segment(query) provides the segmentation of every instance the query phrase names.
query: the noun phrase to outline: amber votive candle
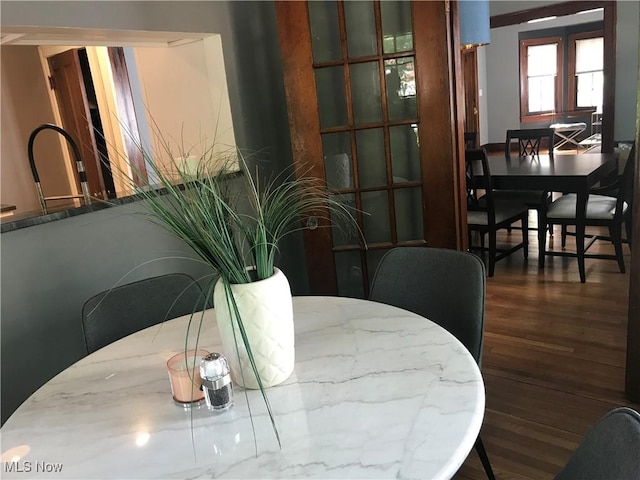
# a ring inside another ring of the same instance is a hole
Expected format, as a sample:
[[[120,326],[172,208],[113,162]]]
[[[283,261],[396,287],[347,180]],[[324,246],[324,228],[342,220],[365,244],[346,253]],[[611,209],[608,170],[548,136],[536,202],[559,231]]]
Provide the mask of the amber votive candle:
[[[199,368],[201,359],[208,355],[208,351],[201,349],[196,350],[190,350],[181,352],[171,357],[167,362],[167,366],[173,398],[177,402],[184,405],[201,401],[204,397],[204,393],[201,388],[202,381]]]

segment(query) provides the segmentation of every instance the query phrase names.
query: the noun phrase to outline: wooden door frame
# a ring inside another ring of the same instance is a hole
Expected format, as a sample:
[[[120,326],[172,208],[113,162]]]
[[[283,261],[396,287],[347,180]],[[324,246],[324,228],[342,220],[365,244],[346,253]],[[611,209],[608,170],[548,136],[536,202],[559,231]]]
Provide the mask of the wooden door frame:
[[[282,51],[283,70],[285,86],[285,97],[287,105],[295,172],[296,176],[309,175],[326,181],[323,163],[323,152],[321,138],[317,133],[320,129],[319,113],[316,100],[317,96],[310,37],[305,26],[309,24],[309,16],[306,2],[275,1],[279,39]],[[320,254],[332,250],[331,231],[327,211],[318,218],[318,227],[313,230],[303,229],[303,238],[310,291],[315,294],[324,295],[337,295],[335,259]],[[297,108],[300,104],[297,99],[314,99],[304,108]],[[291,44],[297,47],[289,49],[286,54],[282,46]],[[310,249],[319,254],[310,254]]]
[[[465,107],[464,124],[464,128],[465,132],[476,132],[478,145],[480,144],[479,119],[479,104],[478,81],[477,54],[477,47],[461,50],[461,61],[463,78]],[[469,104],[468,99],[471,95],[473,99],[472,103],[475,105],[475,111],[470,113],[473,119],[471,122],[470,120]],[[471,93],[469,87],[470,79],[473,80],[473,90]]]
[[[524,23],[531,20],[552,16],[563,16],[575,14],[582,11],[600,8],[604,9],[603,21],[604,25],[604,75],[606,79],[603,95],[602,152],[612,153],[614,148],[615,97],[616,55],[616,26],[617,10],[615,1],[607,0],[579,0],[565,2],[492,16],[490,20],[490,28],[496,28]]]
[[[640,403],[640,162],[640,95],[638,95],[636,104],[635,159],[635,166],[633,184],[634,191],[632,217],[633,242],[631,246],[631,255],[627,333],[626,367],[625,378],[625,393],[630,400]],[[638,70],[638,89],[640,89],[640,64]],[[640,40],[638,46],[640,50]]]

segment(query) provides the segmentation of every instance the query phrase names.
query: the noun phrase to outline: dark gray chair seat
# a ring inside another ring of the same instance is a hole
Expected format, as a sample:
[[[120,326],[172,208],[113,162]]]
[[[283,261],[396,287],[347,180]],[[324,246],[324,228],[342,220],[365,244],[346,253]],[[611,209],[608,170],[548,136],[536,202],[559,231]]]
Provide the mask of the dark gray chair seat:
[[[116,287],[98,294],[86,301],[82,310],[82,326],[87,350],[89,354],[119,339],[160,322],[201,310],[204,305],[204,297],[200,286],[188,274],[174,273],[150,278]]]
[[[480,367],[481,365],[485,308],[485,268],[481,260],[474,254],[453,250],[422,247],[398,247],[387,252],[380,261],[373,280],[369,299],[378,302],[402,308],[422,316],[436,323],[454,335],[469,351]],[[478,436],[475,446],[489,480],[495,478],[482,441]]]
[[[581,443],[572,455],[563,469],[556,476],[554,480],[640,480],[640,414],[631,408],[621,407],[613,410],[606,414],[586,433]]]
[[[611,220],[614,218],[616,211],[617,198],[603,195],[589,195],[586,212],[586,220]],[[552,203],[548,208],[547,213],[547,219],[551,220],[568,219],[575,218],[576,212],[577,194],[565,194]],[[623,201],[622,208],[622,214],[626,214],[628,207],[627,203]]]
[[[576,211],[577,194],[566,194],[555,200],[542,212],[541,219],[546,224],[556,224],[562,226],[562,248],[566,246],[566,236],[570,234],[576,237],[576,252],[555,252],[546,250],[546,238],[541,238],[539,244],[539,265],[543,269],[546,255],[565,256],[577,257],[580,279],[583,284],[586,280],[585,258],[612,259],[617,261],[620,272],[625,273],[625,269],[622,246],[622,226],[626,224],[627,238],[631,242],[631,204],[633,196],[633,181],[635,165],[635,144],[631,150],[630,154],[622,174],[610,191],[610,195],[594,194],[588,194],[585,219],[578,218]],[[615,255],[586,253],[596,240],[610,240],[614,244]],[[585,231],[586,227],[607,227],[609,231],[609,236],[587,235]],[[567,226],[574,226],[576,231],[568,232]],[[604,193],[608,190],[603,188],[596,191]],[[589,242],[585,244],[585,238],[590,238]]]

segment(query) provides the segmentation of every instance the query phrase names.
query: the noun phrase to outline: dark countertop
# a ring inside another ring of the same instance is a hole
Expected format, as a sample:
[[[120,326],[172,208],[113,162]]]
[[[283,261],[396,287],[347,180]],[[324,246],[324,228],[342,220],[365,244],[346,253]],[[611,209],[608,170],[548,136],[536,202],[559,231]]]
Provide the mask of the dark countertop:
[[[43,215],[41,211],[21,212],[1,219],[1,226],[0,233],[5,233],[28,227],[34,226],[80,215],[87,213],[95,212],[116,206],[128,204],[142,200],[142,196],[136,194],[120,198],[112,199],[107,201],[95,199],[93,204],[62,209]],[[242,171],[228,173],[228,178],[231,180],[243,175]],[[158,190],[162,193],[162,187]]]
[[[140,196],[134,195],[106,201],[96,201],[89,205],[85,205],[78,207],[67,208],[63,210],[56,211],[43,215],[41,211],[23,212],[2,218],[0,233],[5,233],[24,228],[51,222],[71,217],[101,210],[115,206],[127,204],[140,200]]]

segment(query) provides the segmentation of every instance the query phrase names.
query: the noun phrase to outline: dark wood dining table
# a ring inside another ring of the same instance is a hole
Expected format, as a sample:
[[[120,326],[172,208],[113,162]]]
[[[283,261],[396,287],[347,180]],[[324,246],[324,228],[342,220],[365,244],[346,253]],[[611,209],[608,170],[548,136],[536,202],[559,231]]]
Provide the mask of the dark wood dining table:
[[[585,219],[589,189],[599,182],[603,180],[617,170],[617,154],[610,153],[559,154],[552,157],[545,155],[521,157],[515,156],[507,157],[503,154],[489,155],[489,166],[494,189],[525,190],[539,190],[577,194],[576,217],[579,225],[581,219]],[[544,254],[542,240],[547,231],[541,228],[538,232],[539,243],[539,266],[544,266],[542,261]],[[584,245],[576,245],[578,252],[584,253]],[[580,270],[580,277],[584,278],[584,265]],[[565,252],[558,252],[561,256]]]

